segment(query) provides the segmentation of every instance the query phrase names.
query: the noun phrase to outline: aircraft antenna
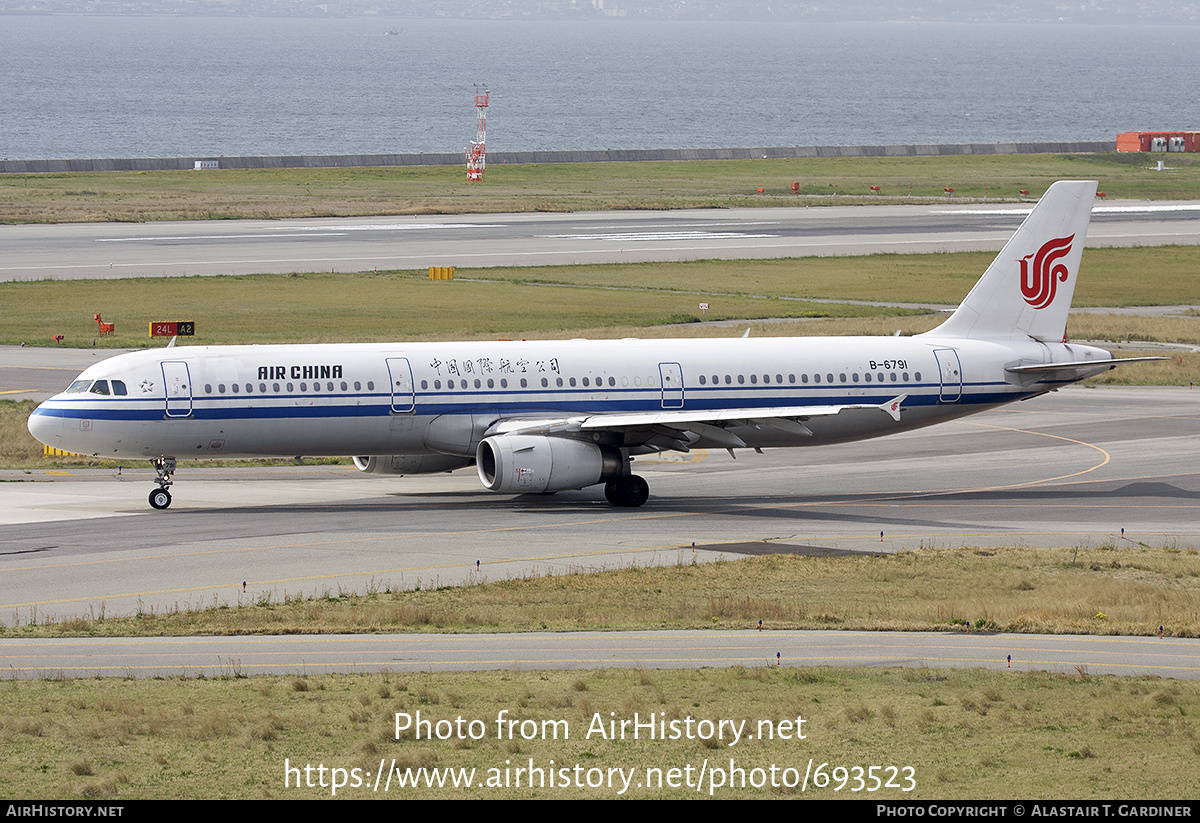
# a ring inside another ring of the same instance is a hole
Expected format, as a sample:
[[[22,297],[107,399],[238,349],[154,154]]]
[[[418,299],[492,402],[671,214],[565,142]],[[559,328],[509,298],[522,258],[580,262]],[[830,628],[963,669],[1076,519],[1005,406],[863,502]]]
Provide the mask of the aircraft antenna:
[[[485,85],[481,94],[477,87],[474,98],[474,105],[477,111],[477,132],[476,139],[470,145],[466,152],[468,181],[482,181],[484,176],[485,161],[486,121],[489,93]]]

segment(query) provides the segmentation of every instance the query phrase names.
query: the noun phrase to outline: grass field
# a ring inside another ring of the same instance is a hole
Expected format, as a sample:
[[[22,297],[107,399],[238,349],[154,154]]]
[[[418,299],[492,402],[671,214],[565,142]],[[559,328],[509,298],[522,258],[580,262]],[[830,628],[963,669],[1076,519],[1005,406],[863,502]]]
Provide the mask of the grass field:
[[[454,632],[625,630],[703,628],[726,629],[753,627],[760,618],[768,628],[933,631],[959,629],[969,620],[974,628],[1009,632],[1150,635],[1162,624],[1170,636],[1200,637],[1200,553],[1195,547],[1145,545],[1132,541],[1080,549],[1005,548],[993,550],[923,550],[887,555],[824,558],[778,555],[696,564],[681,554],[679,565],[490,582],[470,586],[379,592],[355,597],[329,592],[265,592],[255,605],[150,613],[121,617],[95,615],[56,623],[46,611],[17,615],[20,624],[0,629],[0,636],[16,637],[348,633],[429,631]]]
[[[138,347],[152,345],[146,334],[150,322],[167,316],[197,321],[195,344],[657,336],[721,332],[642,332],[643,327],[668,324],[681,328],[702,318],[698,303],[709,302],[705,320],[926,315],[917,324],[861,333],[890,333],[899,327],[924,331],[936,324],[936,315],[868,305],[803,302],[812,299],[937,303],[954,306],[969,291],[994,255],[985,253],[890,255],[864,257],[460,269],[454,281],[430,281],[424,272],[184,277],[185,278],[0,283],[0,304],[6,308],[0,343],[46,345],[59,333],[73,346]],[[1077,306],[1146,306],[1200,303],[1194,272],[1200,270],[1200,246],[1086,250],[1073,304]],[[1200,342],[1200,317],[1147,321],[1133,339]],[[117,336],[97,340],[93,315],[98,312],[117,324]],[[856,333],[845,331],[765,331],[769,334]]]
[[[707,798],[719,767],[726,782],[710,796],[722,798],[971,799],[1196,798],[1194,763],[1199,754],[1200,683],[1152,679],[1005,671],[743,668],[688,670],[515,671],[427,674],[307,675],[240,678],[231,664],[229,676],[215,679],[54,679],[0,684],[6,710],[0,716],[0,796],[10,798],[270,798],[315,799],[333,797],[331,769],[358,770],[359,787],[342,786],[337,798]],[[634,713],[674,721],[742,721],[754,740],[657,740],[603,739],[594,730],[594,722],[633,720]],[[370,790],[382,760],[385,770],[475,768],[477,788],[437,788]],[[471,723],[481,739],[417,740],[410,730],[396,734],[396,713],[416,716],[428,720]],[[504,710],[531,730],[546,728],[548,740],[498,739],[496,717]],[[551,767],[569,770],[555,788],[515,788],[515,769],[535,767],[545,781]],[[603,776],[614,769],[635,770],[627,791],[604,784]],[[823,788],[797,786],[822,763],[832,780]],[[314,788],[295,788],[308,764]],[[577,779],[596,788],[560,787]],[[285,765],[300,769],[285,785]],[[760,739],[779,730],[793,739]],[[676,789],[663,785],[674,768]],[[702,767],[710,779],[695,788]],[[896,789],[878,785],[895,776]],[[317,764],[326,767],[322,789]],[[745,771],[745,786],[731,767]]]
[[[853,158],[520,165],[490,165],[484,183],[467,183],[463,167],[407,167],[147,172],[89,172],[0,176],[0,223],[256,218],[445,213],[705,208],[840,203],[1036,200],[1055,179],[1097,179],[1110,198],[1200,199],[1200,160],[1172,154],[1173,171],[1155,172],[1149,155],[1108,153],[1076,155],[1011,155],[902,158]],[[791,194],[792,182],[800,183],[800,196]]]
[[[808,767],[911,766],[912,788],[854,792],[845,772],[804,796],[883,799],[1195,798],[1194,770],[1179,767],[1200,756],[1200,683],[1153,678],[1090,676],[1082,665],[1064,674],[1007,671],[761,667],[684,670],[513,671],[423,674],[241,676],[239,661],[228,660],[223,677],[131,679],[54,677],[1,683],[0,758],[4,797],[320,798],[332,796],[331,787],[285,787],[284,763],[376,772],[381,759],[401,769],[476,768],[480,784],[497,777],[495,788],[390,789],[394,797],[616,797],[616,788],[514,788],[507,767],[629,768],[641,775],[624,797],[697,797],[696,788],[646,786],[647,769],[722,768],[766,769],[766,785],[714,789],[714,797],[798,797],[796,784]],[[725,562],[546,577],[426,591],[323,597],[203,611],[18,626],[8,636],[119,635],[224,632],[329,632],[626,629],[698,626],[747,629],[761,616],[768,627],[947,629],[972,626],[1008,630],[1151,634],[1160,621],[1175,635],[1200,631],[1200,556],[1196,550],[1128,544],[1082,549],[927,550],[881,557],[810,558],[774,555]],[[669,719],[744,720],[757,737],[736,744],[698,739],[635,741],[586,736],[596,720],[631,719],[635,713]],[[418,740],[410,730],[396,736],[397,712],[432,720],[479,720],[479,739]],[[505,709],[517,721],[567,723],[568,739],[497,739],[494,719]],[[759,722],[777,723],[804,717],[805,740],[759,740]],[[789,786],[770,786],[770,767],[790,768]],[[344,786],[338,797],[372,797],[369,787]]]

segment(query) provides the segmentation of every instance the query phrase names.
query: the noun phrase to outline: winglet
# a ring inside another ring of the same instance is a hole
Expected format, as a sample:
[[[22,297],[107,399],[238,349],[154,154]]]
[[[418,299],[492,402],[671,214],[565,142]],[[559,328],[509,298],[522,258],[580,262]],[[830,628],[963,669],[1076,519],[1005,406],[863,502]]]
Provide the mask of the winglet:
[[[907,399],[908,395],[904,394],[897,397],[880,405],[879,408],[891,416],[896,422],[900,422],[900,416],[902,403]]]

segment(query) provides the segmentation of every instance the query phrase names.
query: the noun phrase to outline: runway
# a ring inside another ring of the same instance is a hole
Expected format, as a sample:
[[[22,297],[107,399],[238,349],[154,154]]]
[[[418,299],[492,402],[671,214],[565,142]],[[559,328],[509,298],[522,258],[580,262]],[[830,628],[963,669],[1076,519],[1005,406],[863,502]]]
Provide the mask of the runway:
[[[421,477],[367,477],[351,467],[208,469],[181,464],[170,510],[155,513],[146,503],[153,473],[146,465],[113,470],[0,472],[0,609],[7,625],[40,619],[279,600],[290,596],[463,583],[641,565],[686,563],[700,561],[768,551],[829,550],[895,551],[923,546],[1038,546],[1091,547],[1122,540],[1156,546],[1200,547],[1200,391],[1177,388],[1071,389],[1005,408],[895,437],[814,449],[768,450],[764,455],[702,452],[637,460],[636,470],[650,482],[651,499],[643,509],[613,509],[597,488],[537,497],[497,496],[483,489],[472,469]]]
[[[845,206],[678,211],[306,219],[0,226],[0,281],[335,271],[420,269],[435,265],[467,267],[787,257],[905,252],[1000,250],[1031,207],[947,204],[932,206]],[[1113,202],[1095,206],[1087,241],[1089,247],[1200,243],[1200,203]]]

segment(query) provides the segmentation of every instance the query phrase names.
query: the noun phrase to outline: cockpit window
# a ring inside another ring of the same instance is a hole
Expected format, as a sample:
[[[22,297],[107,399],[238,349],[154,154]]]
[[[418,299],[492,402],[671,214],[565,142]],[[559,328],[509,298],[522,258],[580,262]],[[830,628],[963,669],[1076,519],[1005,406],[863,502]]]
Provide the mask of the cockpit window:
[[[108,380],[96,380],[90,388],[90,393],[101,395],[110,395]]]
[[[65,393],[81,393],[86,391],[93,381],[90,380],[76,380],[67,388]]]
[[[112,380],[111,382],[113,394],[119,396],[127,396],[128,394],[126,384],[120,380]]]

